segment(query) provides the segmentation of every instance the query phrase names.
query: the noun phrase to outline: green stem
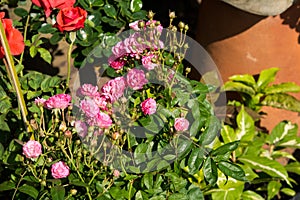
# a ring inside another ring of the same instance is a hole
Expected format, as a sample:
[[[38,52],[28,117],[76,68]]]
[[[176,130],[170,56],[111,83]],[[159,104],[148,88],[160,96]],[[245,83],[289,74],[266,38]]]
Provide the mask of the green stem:
[[[13,196],[12,195],[12,200],[13,200],[16,194],[16,193],[18,190],[20,184],[23,179],[23,178],[27,172],[26,170],[21,176],[21,177],[15,189]]]
[[[24,37],[23,35],[24,39],[24,44],[26,42],[27,38],[27,33],[30,17],[29,13],[26,20],[26,22],[24,30]],[[22,64],[24,55],[24,52],[23,52],[20,57],[19,64]]]
[[[5,30],[3,26],[2,20],[0,20],[0,40],[5,53],[5,57],[6,57],[8,73],[9,73],[11,77],[11,81],[13,86],[16,91],[17,98],[20,108],[24,124],[27,130],[27,132],[32,132],[32,129],[27,119],[28,112],[20,85],[20,84],[16,70],[14,64],[13,59],[11,54],[9,45],[6,37]]]
[[[76,37],[76,32],[71,32],[70,34],[71,44],[69,46],[67,57],[67,74],[66,85],[66,89],[65,89],[66,91],[69,87],[70,80],[71,70],[71,56],[73,45],[75,41]]]
[[[128,195],[128,200],[132,199],[131,198],[131,195],[133,183],[133,180],[131,180],[130,183]]]

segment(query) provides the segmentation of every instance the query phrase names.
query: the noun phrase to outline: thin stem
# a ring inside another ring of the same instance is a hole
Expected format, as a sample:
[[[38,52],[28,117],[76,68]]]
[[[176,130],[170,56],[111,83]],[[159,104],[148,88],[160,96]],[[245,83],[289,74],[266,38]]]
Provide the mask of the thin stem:
[[[73,45],[75,41],[76,40],[72,38],[71,40],[71,44],[69,46],[67,57],[67,76],[66,83],[66,87],[65,91],[66,90],[70,87],[69,86],[71,71],[71,56]],[[76,34],[75,33],[71,33],[71,34],[75,34],[75,38],[76,36]]]
[[[21,177],[17,185],[13,194],[12,199],[13,200],[16,194],[16,193],[18,190],[20,184],[23,179],[23,178],[27,172],[26,170],[21,176]]]
[[[25,27],[24,30],[24,34],[23,39],[24,37],[24,42],[26,42],[27,38],[27,33],[30,17],[30,15],[28,15],[26,21]],[[20,57],[19,64],[22,64],[24,55],[24,52],[23,52]],[[21,76],[24,74],[21,72],[22,73]]]
[[[11,76],[11,81],[13,86],[16,91],[17,98],[20,108],[24,124],[27,130],[27,132],[32,132],[32,129],[27,119],[28,112],[20,85],[20,83],[17,74],[14,64],[13,59],[11,54],[9,45],[6,37],[5,30],[3,26],[2,20],[0,20],[0,39],[3,49],[4,50],[9,72],[8,72]]]

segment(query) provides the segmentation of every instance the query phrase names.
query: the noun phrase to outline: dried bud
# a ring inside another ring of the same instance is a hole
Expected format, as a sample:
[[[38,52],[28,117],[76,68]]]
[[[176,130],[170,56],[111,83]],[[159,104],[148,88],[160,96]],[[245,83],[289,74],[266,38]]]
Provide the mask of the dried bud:
[[[117,140],[120,136],[121,135],[117,132],[116,132],[112,134],[112,138],[115,140]]]
[[[151,9],[148,13],[147,17],[151,20],[152,20],[155,14],[155,12],[154,14],[152,10]]]
[[[177,27],[173,26],[171,30],[174,32],[178,31],[177,30]]]
[[[190,73],[191,72],[191,68],[188,67],[185,69],[186,73]]]
[[[46,161],[48,163],[50,163],[54,160],[51,158],[47,158]]]
[[[175,12],[170,12],[169,14],[169,18],[172,19],[176,18]]]
[[[185,25],[183,22],[179,22],[178,26],[180,29],[180,30],[184,29]]]

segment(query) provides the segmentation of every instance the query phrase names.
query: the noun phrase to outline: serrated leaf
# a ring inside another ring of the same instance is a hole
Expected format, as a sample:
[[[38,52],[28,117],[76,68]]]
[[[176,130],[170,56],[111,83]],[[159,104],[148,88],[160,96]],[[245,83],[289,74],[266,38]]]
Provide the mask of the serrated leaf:
[[[251,87],[239,82],[226,82],[223,87],[223,90],[228,91],[233,91],[238,92],[245,93],[251,96],[255,95],[255,90]]]
[[[275,77],[277,73],[279,70],[279,68],[269,68],[271,69],[266,69],[262,71],[261,72],[258,79],[257,84],[258,88],[262,91],[267,85],[275,80]]]
[[[217,167],[215,162],[209,157],[205,160],[203,168],[203,172],[205,179],[210,185],[214,185],[217,181],[218,177]]]
[[[37,50],[40,54],[41,58],[43,58],[43,60],[50,64],[51,64],[52,60],[52,56],[49,51],[43,48],[38,48]]]
[[[37,189],[35,187],[25,184],[21,186],[18,188],[19,191],[28,195],[34,198],[35,199],[37,198],[39,193]]]
[[[147,189],[152,189],[153,185],[153,175],[150,173],[148,173],[144,175],[142,179],[142,183],[146,186]]]
[[[261,170],[266,173],[273,177],[277,177],[281,178],[287,182],[290,186],[290,182],[288,179],[288,175],[286,169],[278,162],[274,160],[271,160],[267,158],[263,157],[245,156],[239,158],[239,161],[250,166],[252,168],[257,170]]]
[[[281,187],[281,183],[276,181],[270,181],[268,184],[267,188],[268,194],[268,200],[270,200],[278,194]]]
[[[43,24],[41,28],[37,30],[39,31],[38,32],[45,34],[52,33],[53,33],[58,29],[54,28],[51,24]]]
[[[29,50],[30,55],[32,58],[36,56],[34,55],[36,55],[38,51],[37,52],[37,47],[33,46],[31,46]]]
[[[281,93],[277,94],[272,94],[268,95],[262,100],[261,105],[266,106],[271,106],[277,108],[288,110],[296,112],[300,112],[300,100],[299,100],[292,96],[288,94],[284,94]]]

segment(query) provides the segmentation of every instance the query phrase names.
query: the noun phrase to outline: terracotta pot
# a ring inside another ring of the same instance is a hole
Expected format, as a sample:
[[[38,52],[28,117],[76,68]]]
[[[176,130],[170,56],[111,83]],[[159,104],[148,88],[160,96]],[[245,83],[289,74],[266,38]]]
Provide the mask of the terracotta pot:
[[[300,15],[300,4],[294,5],[280,15],[267,17],[251,14],[238,9],[218,0],[204,0],[200,6],[198,22],[198,34],[196,39],[206,48],[215,62],[224,81],[228,80],[229,76],[237,74],[257,74],[264,69],[274,67],[279,67],[280,69],[275,83],[290,82],[294,82],[300,85],[300,53],[299,36],[300,26],[298,22]],[[261,125],[271,129],[280,121],[286,119],[299,124],[300,128],[300,118],[298,113],[269,108],[263,108],[263,111],[268,112],[268,117],[262,120]],[[295,95],[300,100],[300,92]]]

